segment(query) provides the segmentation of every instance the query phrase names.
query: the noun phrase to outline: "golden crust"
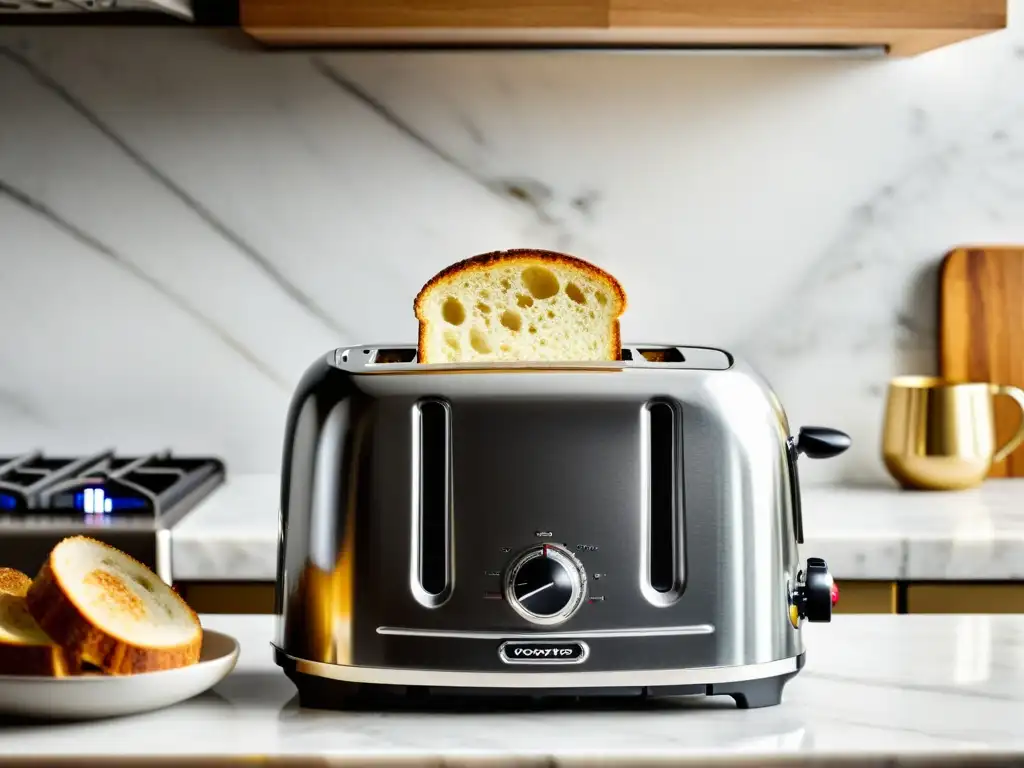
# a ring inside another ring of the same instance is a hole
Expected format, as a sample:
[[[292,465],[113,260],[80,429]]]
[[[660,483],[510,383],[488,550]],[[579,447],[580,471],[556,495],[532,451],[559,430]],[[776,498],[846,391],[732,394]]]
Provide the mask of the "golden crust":
[[[615,320],[613,324],[613,330],[611,344],[609,351],[609,360],[619,360],[621,356],[621,347],[620,324],[618,320]]]
[[[0,646],[0,675],[38,676],[51,677],[67,677],[78,673],[79,666],[75,660],[64,653],[62,649],[55,645],[26,645],[4,644]]]
[[[616,297],[617,309],[616,318],[622,315],[627,307],[627,299],[624,289],[616,278],[609,273],[592,264],[577,257],[557,252],[538,249],[511,249],[503,251],[495,251],[477,255],[452,264],[434,275],[420,290],[413,302],[414,313],[419,321],[417,348],[419,353],[418,362],[430,364],[430,360],[425,359],[424,351],[427,347],[427,324],[424,320],[422,309],[424,300],[431,290],[446,279],[456,275],[485,270],[496,265],[523,264],[557,264],[573,267],[607,284]],[[617,318],[614,322],[612,347],[608,350],[608,360],[618,360],[621,354],[620,326]]]
[[[15,569],[4,567],[0,567],[0,593],[24,597],[32,583],[31,577]]]
[[[559,264],[574,267],[608,284],[618,300],[619,311],[616,315],[620,315],[627,309],[627,299],[624,289],[615,277],[596,266],[579,258],[558,252],[534,249],[511,249],[480,254],[453,264],[440,271],[426,283],[414,299],[414,311],[418,319],[422,320],[422,302],[431,289],[446,278],[459,274],[483,270],[496,265],[507,265],[518,262],[525,263]],[[421,327],[420,341],[423,342],[423,331]]]
[[[77,605],[61,583],[59,576],[52,566],[56,546],[41,569],[25,597],[28,610],[39,625],[67,654],[97,667],[107,674],[126,675],[178,668],[198,662],[202,645],[202,631],[197,614],[174,592],[175,597],[194,619],[198,630],[194,638],[180,645],[163,647],[137,646],[95,626]],[[65,540],[88,540],[112,549],[109,545],[86,536],[76,536]]]
[[[81,668],[76,658],[65,653],[60,647],[53,643],[23,642],[8,639],[0,642],[0,675],[11,675],[61,677],[77,674]],[[21,604],[13,610],[27,610],[25,595],[32,582],[26,574],[11,568],[0,568],[0,605],[14,600]],[[4,606],[9,611],[11,606]]]

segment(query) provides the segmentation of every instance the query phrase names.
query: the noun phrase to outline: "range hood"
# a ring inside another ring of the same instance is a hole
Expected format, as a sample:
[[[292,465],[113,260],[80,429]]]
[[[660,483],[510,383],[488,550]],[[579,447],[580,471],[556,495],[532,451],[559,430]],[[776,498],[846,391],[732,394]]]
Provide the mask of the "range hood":
[[[666,49],[696,52],[769,52],[909,56],[1006,27],[1007,0],[240,0],[240,22],[249,35],[270,46],[508,48]]]

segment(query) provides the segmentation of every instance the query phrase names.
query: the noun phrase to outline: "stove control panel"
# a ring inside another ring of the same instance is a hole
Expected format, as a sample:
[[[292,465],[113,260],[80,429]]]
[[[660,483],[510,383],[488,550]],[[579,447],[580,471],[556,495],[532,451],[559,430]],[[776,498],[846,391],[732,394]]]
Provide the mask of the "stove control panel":
[[[528,549],[518,555],[507,568],[504,579],[504,596],[509,605],[521,616],[531,622],[540,625],[553,625],[562,623],[570,618],[583,603],[587,590],[587,577],[583,565],[568,549],[556,544],[539,544]]]

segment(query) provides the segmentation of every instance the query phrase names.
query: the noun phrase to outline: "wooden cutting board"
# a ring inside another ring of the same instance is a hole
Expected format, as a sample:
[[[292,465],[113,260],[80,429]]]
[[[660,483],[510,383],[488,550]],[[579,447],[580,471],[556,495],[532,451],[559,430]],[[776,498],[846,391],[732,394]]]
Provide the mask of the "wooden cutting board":
[[[982,381],[1024,387],[1024,247],[979,246],[956,249],[945,256],[940,277],[940,338],[939,349],[940,375],[953,380]],[[997,397],[995,404],[997,437],[1001,446],[1011,437],[1020,423],[1020,409],[1008,397]],[[990,471],[989,477],[1024,477],[1024,445]]]

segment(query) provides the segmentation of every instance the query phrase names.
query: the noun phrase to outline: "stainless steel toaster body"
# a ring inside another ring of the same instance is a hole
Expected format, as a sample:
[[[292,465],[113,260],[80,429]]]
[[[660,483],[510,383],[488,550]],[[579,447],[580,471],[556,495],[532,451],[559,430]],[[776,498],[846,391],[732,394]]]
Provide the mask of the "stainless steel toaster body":
[[[732,694],[742,707],[778,703],[783,685],[803,664],[800,617],[822,620],[832,581],[823,562],[799,564],[797,546],[801,528],[796,458],[801,446],[791,437],[784,410],[764,380],[727,352],[705,348],[633,346],[624,348],[622,362],[589,364],[417,365],[414,347],[355,347],[336,350],[310,367],[295,394],[287,422],[283,461],[275,655],[309,704],[328,706],[369,687],[452,692]],[[809,435],[819,457],[842,451],[845,434]]]

